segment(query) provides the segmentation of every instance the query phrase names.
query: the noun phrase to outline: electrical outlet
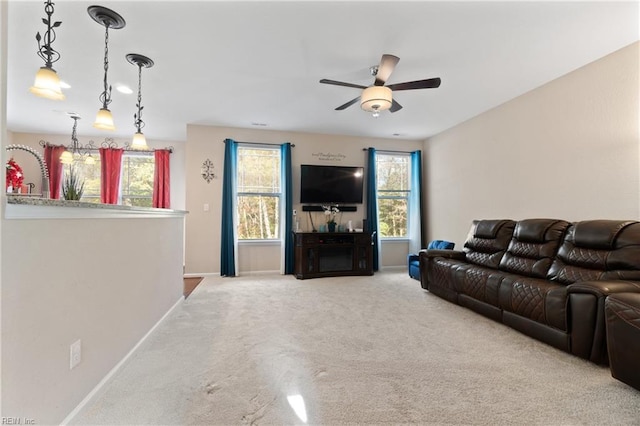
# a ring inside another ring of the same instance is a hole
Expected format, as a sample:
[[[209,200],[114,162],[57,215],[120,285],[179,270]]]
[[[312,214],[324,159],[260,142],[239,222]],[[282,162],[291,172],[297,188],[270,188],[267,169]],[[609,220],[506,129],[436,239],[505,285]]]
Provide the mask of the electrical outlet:
[[[295,209],[293,209],[293,216],[296,216],[297,214],[297,210]]]
[[[208,212],[210,209],[210,207],[208,203],[205,203],[203,206],[203,211]]]
[[[81,341],[79,338],[77,341],[70,345],[70,369],[74,368],[80,363],[82,358],[81,353]]]

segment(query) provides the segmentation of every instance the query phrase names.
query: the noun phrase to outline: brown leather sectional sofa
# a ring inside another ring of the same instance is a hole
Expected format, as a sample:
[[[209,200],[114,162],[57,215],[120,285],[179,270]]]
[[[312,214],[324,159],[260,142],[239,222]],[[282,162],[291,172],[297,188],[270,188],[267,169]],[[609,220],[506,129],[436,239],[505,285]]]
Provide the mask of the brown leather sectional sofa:
[[[529,219],[516,222],[511,220],[474,220],[462,251],[428,250],[420,253],[421,286],[432,293],[491,318],[560,349],[599,364],[608,364],[604,308],[606,296],[619,293],[640,293],[640,222],[632,221],[597,220],[572,223],[553,219]]]

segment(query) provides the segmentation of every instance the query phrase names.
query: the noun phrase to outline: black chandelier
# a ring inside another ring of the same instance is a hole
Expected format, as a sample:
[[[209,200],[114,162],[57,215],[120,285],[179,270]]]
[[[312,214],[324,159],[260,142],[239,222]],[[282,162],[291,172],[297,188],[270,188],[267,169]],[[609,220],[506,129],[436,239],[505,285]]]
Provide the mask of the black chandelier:
[[[93,127],[103,130],[115,130],[115,127],[112,114],[108,107],[111,102],[111,87],[108,83],[107,77],[109,64],[108,59],[108,51],[109,29],[120,29],[126,26],[126,21],[117,13],[107,8],[100,6],[90,6],[87,11],[93,20],[105,27],[105,43],[103,91],[99,97],[102,106],[98,112]]]
[[[65,97],[61,90],[60,80],[56,72],[51,66],[60,59],[60,54],[52,47],[52,43],[56,40],[56,35],[54,29],[61,25],[61,21],[52,22],[52,17],[54,10],[54,3],[50,0],[45,1],[45,12],[47,17],[42,19],[43,23],[47,26],[47,30],[42,37],[38,31],[36,37],[38,44],[38,56],[44,60],[45,66],[40,68],[37,73],[35,78],[34,85],[30,88],[30,92],[38,96],[54,100],[64,100]]]
[[[153,60],[143,55],[137,54],[127,54],[126,58],[128,62],[138,67],[138,94],[136,106],[137,108],[137,113],[134,113],[134,125],[136,128],[136,133],[134,134],[131,147],[134,149],[139,149],[144,150],[148,149],[145,136],[142,132],[142,129],[145,125],[142,119],[142,98],[141,91],[142,85],[141,81],[142,69],[143,67],[148,68],[152,67],[154,64]]]
[[[71,138],[71,143],[62,154],[60,157],[60,163],[69,165],[75,162],[84,161],[85,164],[95,164],[95,159],[91,154],[92,145],[84,147],[80,144],[77,138],[77,122],[80,118],[80,116],[73,114],[69,116],[74,120]]]

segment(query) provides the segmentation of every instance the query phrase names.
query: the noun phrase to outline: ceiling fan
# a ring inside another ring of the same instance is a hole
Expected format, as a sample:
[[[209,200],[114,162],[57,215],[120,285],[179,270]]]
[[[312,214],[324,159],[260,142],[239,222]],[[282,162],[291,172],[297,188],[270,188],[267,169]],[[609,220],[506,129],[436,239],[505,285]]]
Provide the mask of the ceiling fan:
[[[438,88],[441,83],[441,78],[433,78],[408,82],[385,85],[392,72],[399,61],[399,57],[388,54],[383,54],[380,63],[381,64],[370,67],[370,74],[376,78],[372,86],[366,86],[327,79],[322,79],[318,82],[328,84],[362,89],[361,95],[342,105],[338,106],[335,110],[344,110],[359,101],[362,109],[369,112],[372,112],[374,117],[378,117],[380,112],[388,109],[393,113],[403,108],[393,97],[391,92],[395,91],[434,88]]]

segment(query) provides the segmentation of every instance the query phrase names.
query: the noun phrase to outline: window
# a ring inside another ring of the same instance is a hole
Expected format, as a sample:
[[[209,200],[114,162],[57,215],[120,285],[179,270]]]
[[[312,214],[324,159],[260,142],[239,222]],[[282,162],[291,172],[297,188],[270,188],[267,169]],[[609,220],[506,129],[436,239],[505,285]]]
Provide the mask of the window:
[[[408,237],[408,209],[410,190],[410,167],[411,161],[409,154],[390,154],[378,153],[376,162],[379,227],[379,233],[381,237]]]
[[[155,161],[154,157],[146,155],[132,155],[123,155],[123,160],[120,185],[121,189],[121,205],[144,207],[152,207],[152,203]]]
[[[155,167],[155,160],[153,156],[136,153],[124,153],[122,162],[120,184],[120,190],[121,198],[119,203],[123,205],[143,207],[152,207],[153,186]],[[79,160],[75,165],[81,176],[85,179],[85,183],[82,201],[96,203],[101,203],[100,191],[101,189],[101,163],[99,155],[93,155],[96,164],[88,165]]]
[[[81,201],[86,202],[97,203],[101,202],[100,194],[101,184],[101,165],[100,156],[91,154],[95,161],[95,164],[89,165],[81,161],[76,162],[75,165],[79,173],[85,180],[84,189]]]
[[[280,148],[252,147],[239,145],[237,161],[237,186],[238,230],[237,234],[239,240],[259,240],[278,239],[280,230],[281,168]]]

